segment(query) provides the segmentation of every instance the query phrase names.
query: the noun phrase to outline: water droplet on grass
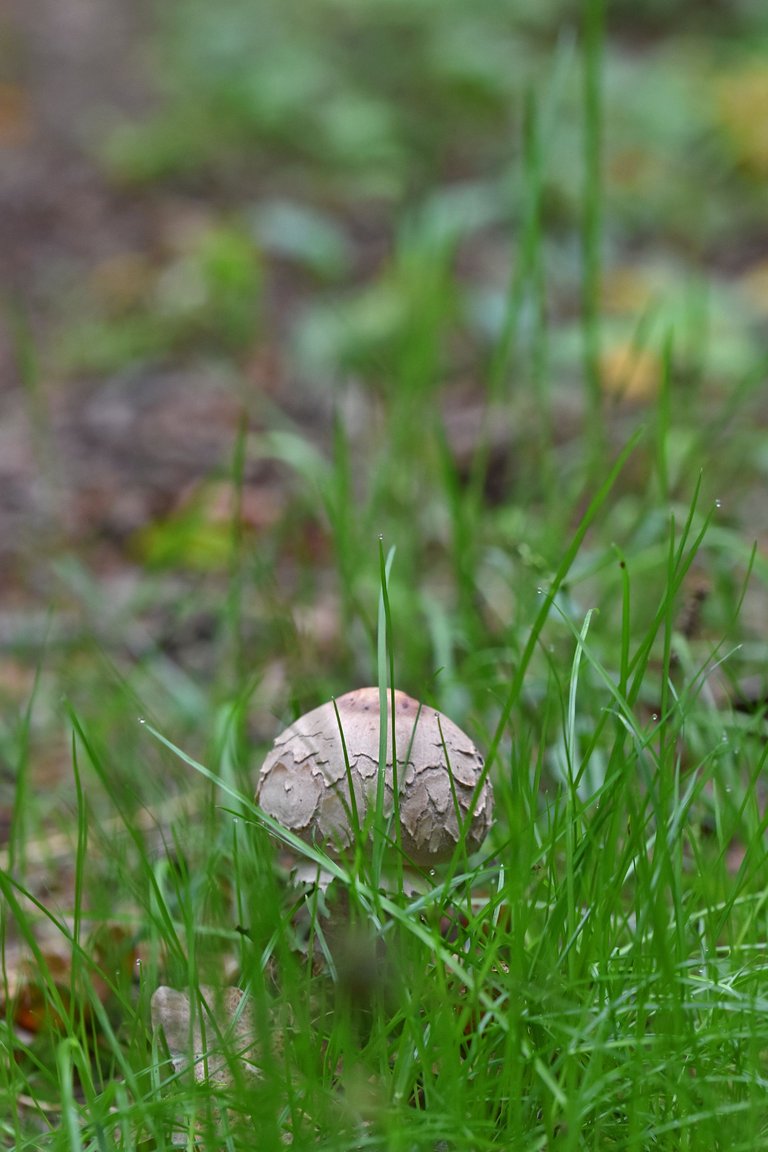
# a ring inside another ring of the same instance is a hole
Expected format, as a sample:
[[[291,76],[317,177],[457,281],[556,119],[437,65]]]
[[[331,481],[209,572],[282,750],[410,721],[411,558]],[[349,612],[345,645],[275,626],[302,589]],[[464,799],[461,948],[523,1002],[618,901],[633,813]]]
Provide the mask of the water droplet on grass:
[[[142,717],[138,717],[138,723],[143,725],[146,724],[146,719]]]
[[[720,498],[716,498],[714,503],[716,508],[719,509],[722,507],[722,502]]]

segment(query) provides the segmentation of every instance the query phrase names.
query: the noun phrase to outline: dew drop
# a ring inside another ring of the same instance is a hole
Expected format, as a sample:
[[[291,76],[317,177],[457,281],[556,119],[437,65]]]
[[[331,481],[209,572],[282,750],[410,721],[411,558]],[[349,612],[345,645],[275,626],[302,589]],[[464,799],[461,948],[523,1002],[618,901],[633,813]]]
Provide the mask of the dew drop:
[[[138,717],[138,723],[142,725],[146,724],[146,719],[142,717]]]
[[[652,713],[651,715],[651,719],[654,723],[658,721],[658,714],[656,713]]]
[[[715,499],[715,507],[719,510],[722,506],[722,502],[720,498],[716,498],[718,499]]]
[[[542,595],[543,593],[543,588],[540,586],[538,586],[536,592],[537,590],[537,595]]]

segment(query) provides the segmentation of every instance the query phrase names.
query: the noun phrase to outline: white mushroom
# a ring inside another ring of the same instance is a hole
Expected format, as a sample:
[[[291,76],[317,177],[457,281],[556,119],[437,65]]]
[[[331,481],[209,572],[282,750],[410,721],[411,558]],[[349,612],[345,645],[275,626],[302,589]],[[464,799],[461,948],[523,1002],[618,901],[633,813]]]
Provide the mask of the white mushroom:
[[[304,840],[337,855],[350,846],[355,834],[355,811],[359,827],[370,831],[370,821],[376,806],[379,765],[379,688],[373,687],[352,691],[336,700],[325,704],[305,714],[278,736],[261,769],[255,798],[263,811]],[[483,778],[483,758],[473,742],[446,716],[397,690],[394,694],[396,756],[401,845],[407,861],[426,869],[449,859],[463,834],[468,852],[478,849],[491,825],[493,800],[490,782]],[[394,808],[392,753],[392,717],[387,718],[387,760],[384,784],[384,815],[389,818]],[[387,692],[387,705],[391,708],[391,694]],[[350,772],[343,753],[345,744]]]

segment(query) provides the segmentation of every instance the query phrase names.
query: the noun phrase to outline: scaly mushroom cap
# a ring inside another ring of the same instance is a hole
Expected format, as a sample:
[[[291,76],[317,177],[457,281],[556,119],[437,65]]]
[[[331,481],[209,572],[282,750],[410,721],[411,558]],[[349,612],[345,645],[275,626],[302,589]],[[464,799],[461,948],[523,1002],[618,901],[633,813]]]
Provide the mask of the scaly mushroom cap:
[[[307,842],[322,845],[330,852],[342,851],[352,843],[353,829],[350,778],[361,827],[376,803],[379,756],[379,688],[371,687],[353,691],[337,699],[338,718],[331,701],[302,716],[278,736],[261,769],[255,798],[263,811]],[[473,743],[448,717],[396,690],[395,695],[395,733],[402,847],[408,859],[425,868],[449,859],[466,824],[470,807],[483,770],[483,758]],[[468,852],[479,848],[490,827],[493,801],[491,785],[486,778],[478,792],[465,838]],[[393,811],[392,721],[388,718],[384,811],[387,817]],[[343,729],[350,769],[348,777],[338,719]]]

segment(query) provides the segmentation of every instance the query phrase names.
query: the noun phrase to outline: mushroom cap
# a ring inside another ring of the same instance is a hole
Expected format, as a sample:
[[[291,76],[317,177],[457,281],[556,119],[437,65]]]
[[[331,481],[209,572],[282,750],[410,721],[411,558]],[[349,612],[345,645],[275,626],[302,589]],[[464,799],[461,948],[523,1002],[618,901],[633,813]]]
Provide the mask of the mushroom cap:
[[[332,700],[309,712],[279,734],[261,769],[255,799],[265,813],[309,843],[320,844],[333,855],[349,847],[354,837],[350,782],[361,828],[376,804],[379,761],[379,688],[369,687],[350,692],[336,699],[337,717]],[[474,804],[466,835],[467,851],[477,850],[490,828],[493,804],[492,787],[487,777],[478,790],[484,760],[473,742],[446,716],[399,691],[394,692],[394,705],[401,844],[406,857],[418,866],[428,867],[450,858]],[[391,714],[387,721],[387,760],[384,785],[384,814],[388,817],[394,809]],[[348,776],[338,720],[343,730],[350,770]],[[387,706],[391,708],[391,694],[387,692]]]

